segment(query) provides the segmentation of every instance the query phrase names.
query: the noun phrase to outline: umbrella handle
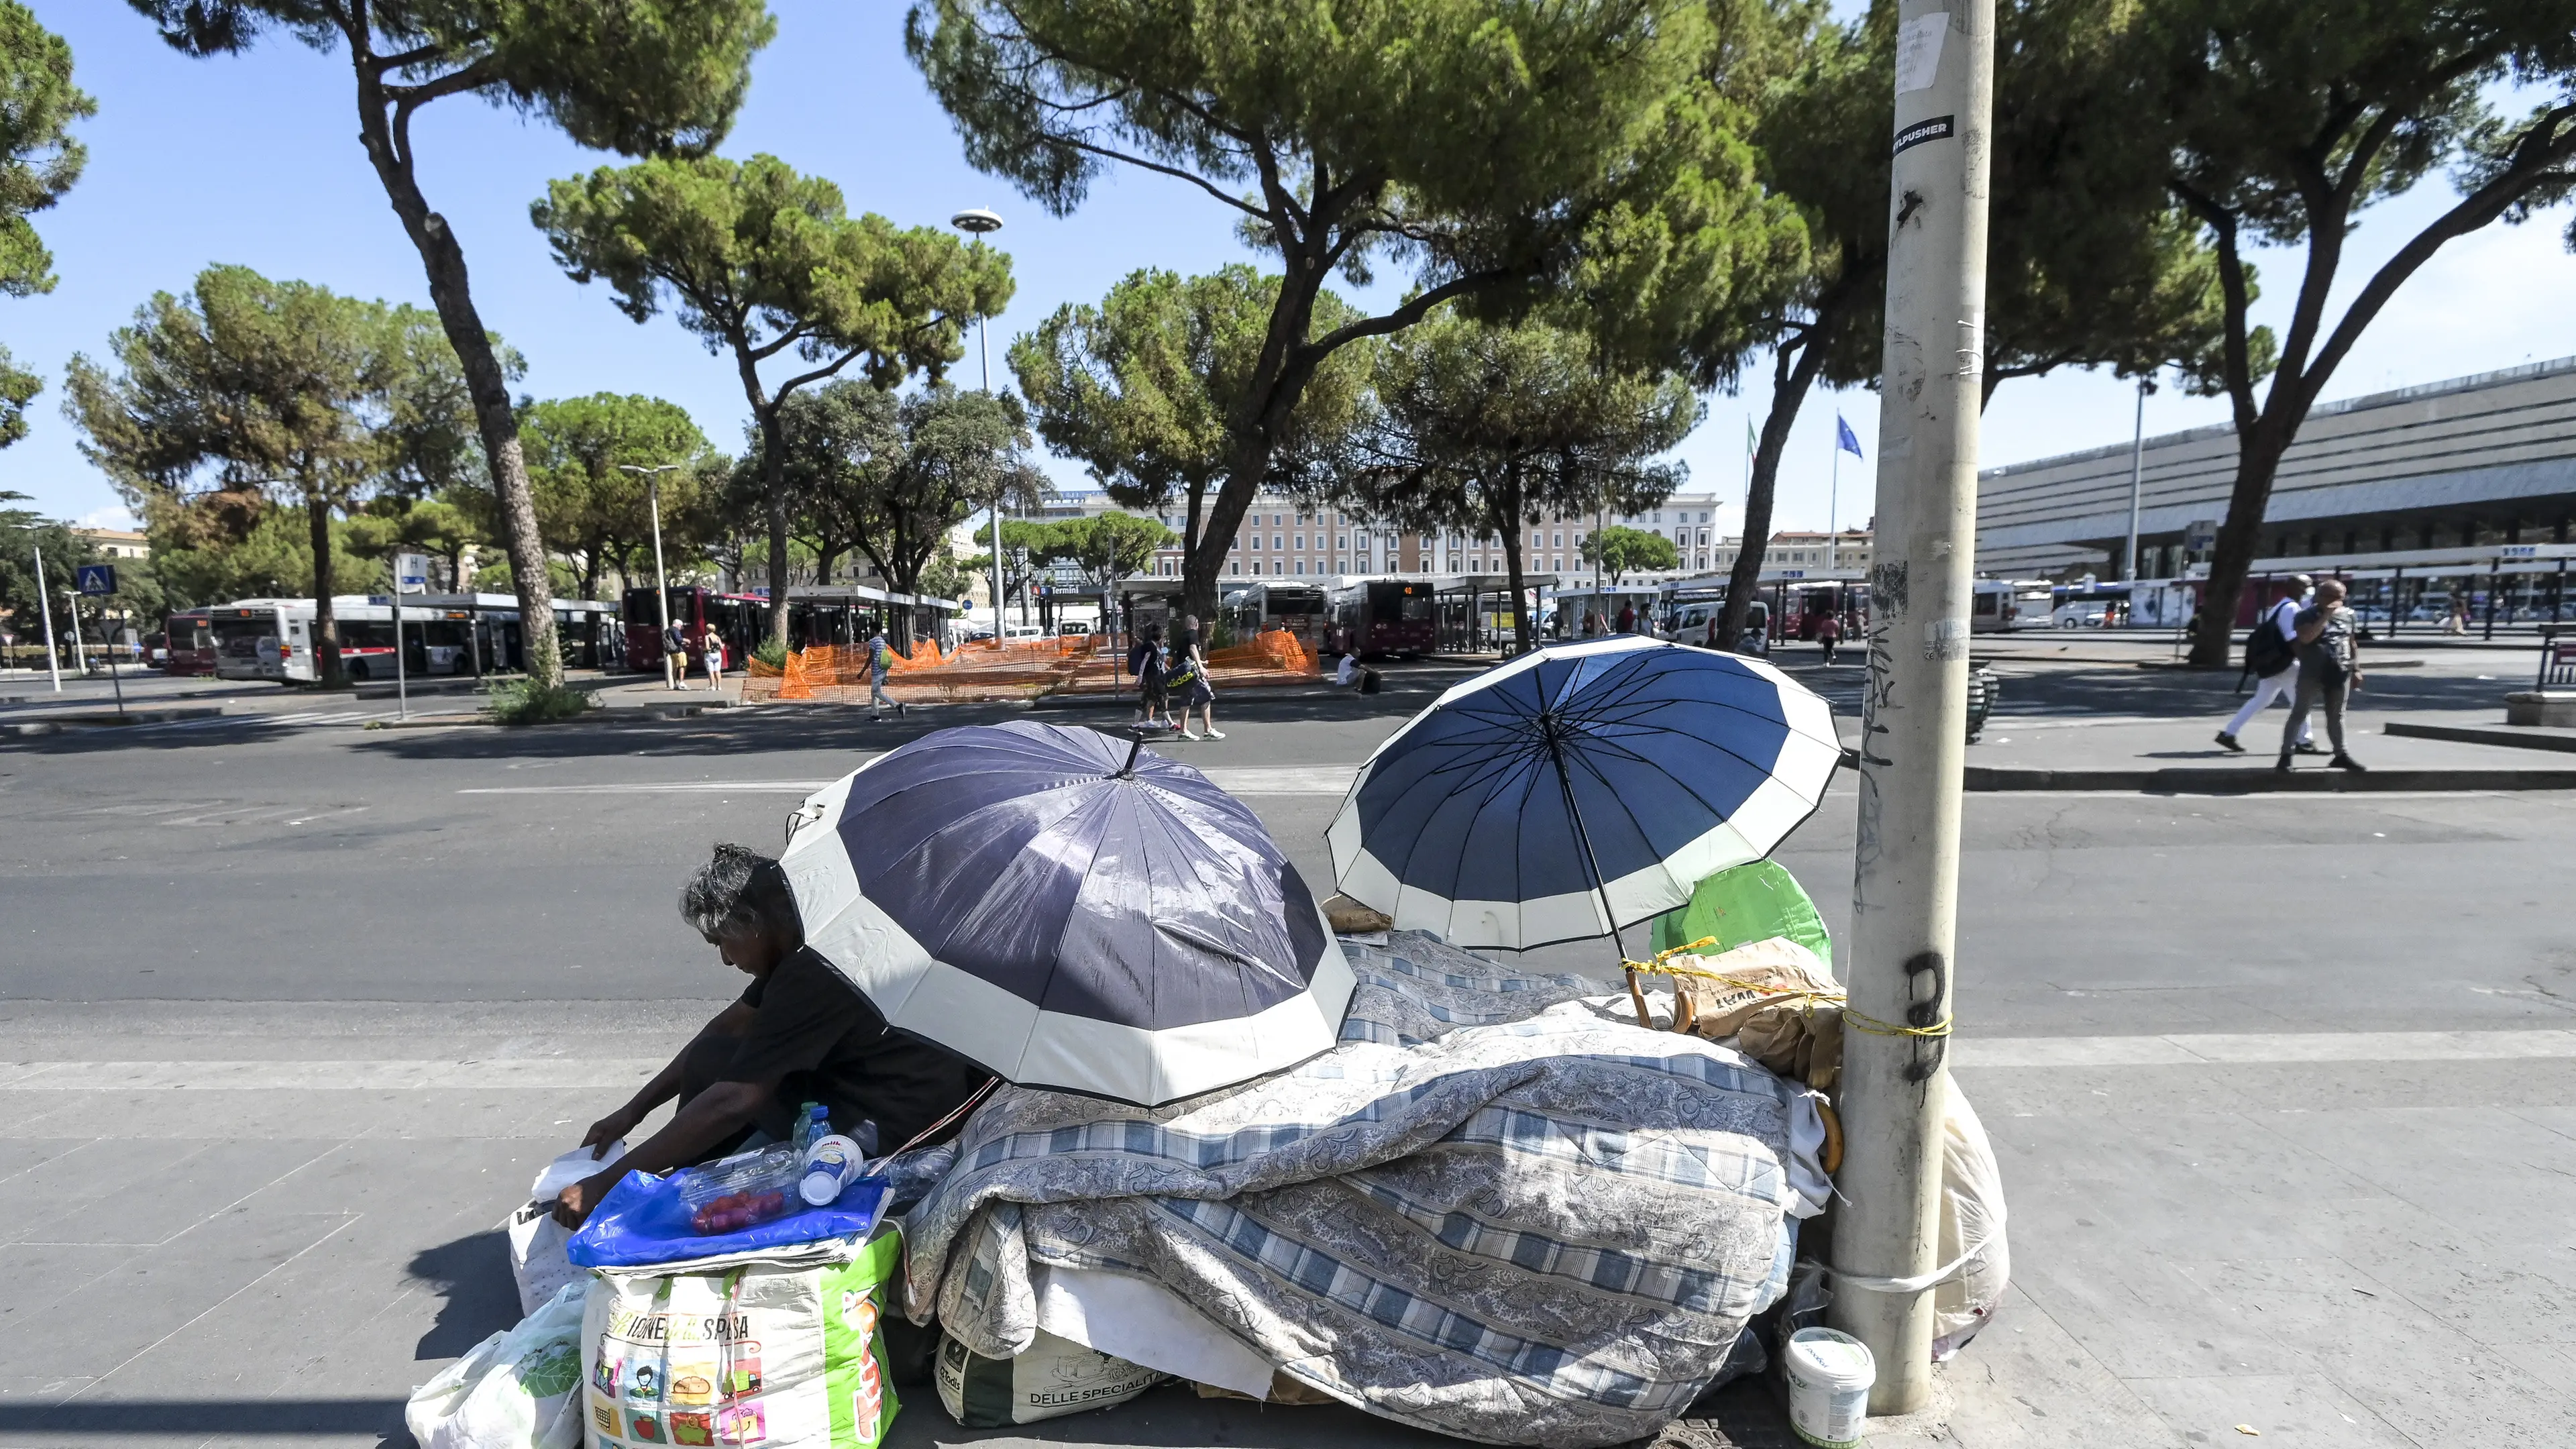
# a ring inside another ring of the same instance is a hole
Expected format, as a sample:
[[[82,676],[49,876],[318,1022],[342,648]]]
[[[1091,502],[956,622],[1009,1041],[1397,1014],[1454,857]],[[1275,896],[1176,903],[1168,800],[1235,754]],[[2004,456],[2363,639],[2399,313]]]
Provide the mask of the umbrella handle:
[[[1632,966],[1625,968],[1626,981],[1633,1005],[1638,1025],[1651,1030],[1652,1024],[1647,1005],[1642,994],[1637,971]]]

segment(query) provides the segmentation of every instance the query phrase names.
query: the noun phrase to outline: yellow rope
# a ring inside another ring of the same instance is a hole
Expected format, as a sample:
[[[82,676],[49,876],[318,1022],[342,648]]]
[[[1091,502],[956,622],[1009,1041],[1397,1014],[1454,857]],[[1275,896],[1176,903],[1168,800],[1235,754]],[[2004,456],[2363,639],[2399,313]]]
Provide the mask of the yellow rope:
[[[1929,1026],[1916,1027],[1878,1021],[1849,1007],[1846,993],[1775,985],[1693,968],[1674,967],[1668,964],[1669,958],[1715,943],[1715,937],[1705,937],[1689,944],[1658,953],[1651,961],[1623,961],[1629,971],[1708,980],[1761,995],[1800,1002],[1822,1002],[1840,1005],[1845,1024],[1871,1034],[1928,1038],[1948,1037],[1952,1032],[1953,1018],[1948,1016]]]

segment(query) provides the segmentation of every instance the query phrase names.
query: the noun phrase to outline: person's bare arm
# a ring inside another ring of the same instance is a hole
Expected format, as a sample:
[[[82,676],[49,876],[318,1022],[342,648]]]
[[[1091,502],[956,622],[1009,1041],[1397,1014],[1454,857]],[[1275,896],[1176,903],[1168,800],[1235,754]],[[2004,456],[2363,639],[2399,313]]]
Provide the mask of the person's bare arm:
[[[756,1009],[736,1000],[712,1018],[681,1051],[626,1103],[592,1125],[579,1145],[592,1148],[594,1161],[604,1155],[606,1148],[622,1138],[655,1109],[678,1095],[682,1085],[686,1059],[707,1037],[739,1037],[747,1033],[756,1017]]]
[[[632,1170],[656,1174],[700,1159],[708,1150],[750,1125],[762,1105],[774,1095],[777,1083],[773,1082],[716,1082],[694,1096],[665,1127],[632,1150],[619,1164],[563,1189],[552,1212],[558,1221],[568,1228],[578,1228],[619,1180]]]
[[[2316,621],[2310,624],[2298,626],[2293,637],[2298,646],[2315,642],[2321,635],[2329,614],[2320,609]]]

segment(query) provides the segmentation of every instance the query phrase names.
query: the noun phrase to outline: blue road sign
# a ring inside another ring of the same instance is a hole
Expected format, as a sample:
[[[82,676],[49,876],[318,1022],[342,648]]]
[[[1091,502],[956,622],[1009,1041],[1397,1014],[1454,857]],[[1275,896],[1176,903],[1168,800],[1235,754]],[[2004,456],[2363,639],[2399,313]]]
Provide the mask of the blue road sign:
[[[76,586],[79,593],[85,596],[106,596],[116,593],[116,568],[109,564],[87,564],[76,567]]]

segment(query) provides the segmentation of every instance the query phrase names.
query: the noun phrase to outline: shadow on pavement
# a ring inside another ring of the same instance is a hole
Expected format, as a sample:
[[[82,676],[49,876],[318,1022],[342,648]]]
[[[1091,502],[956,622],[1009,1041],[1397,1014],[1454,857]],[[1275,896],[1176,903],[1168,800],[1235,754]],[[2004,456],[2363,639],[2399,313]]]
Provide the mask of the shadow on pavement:
[[[444,1299],[430,1328],[415,1345],[415,1360],[457,1359],[495,1332],[515,1327],[522,1316],[505,1234],[493,1228],[420,1251],[407,1266],[410,1276],[431,1286]]]
[[[93,1442],[110,1444],[145,1435],[180,1436],[201,1440],[259,1436],[303,1436],[377,1434],[385,1445],[410,1445],[413,1441],[403,1423],[404,1400],[397,1398],[351,1398],[343,1399],[137,1399],[45,1405],[0,1404],[0,1435],[32,1442]]]

